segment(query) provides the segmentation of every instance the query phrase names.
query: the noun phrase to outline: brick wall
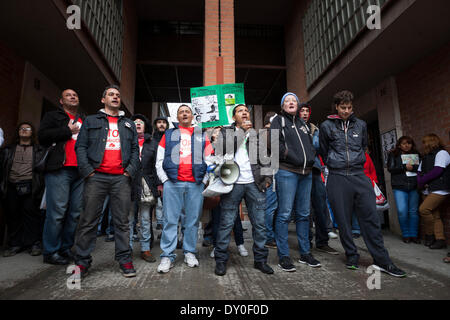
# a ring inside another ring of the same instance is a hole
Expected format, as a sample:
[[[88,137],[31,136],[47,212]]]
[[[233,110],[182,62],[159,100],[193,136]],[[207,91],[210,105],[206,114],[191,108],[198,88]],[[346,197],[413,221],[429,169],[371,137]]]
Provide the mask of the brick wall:
[[[307,101],[309,97],[306,86],[305,62],[304,51],[304,45],[302,23],[302,19],[304,16],[308,5],[312,1],[308,0],[306,1],[298,1],[285,27],[285,39],[286,61],[287,71],[286,75],[288,92],[289,91],[296,93],[301,101]]]
[[[435,52],[425,57],[406,70],[396,76],[402,125],[403,134],[411,136],[416,143],[420,152],[424,151],[421,141],[423,136],[429,133],[435,133],[443,140],[447,147],[447,151],[450,151],[450,42]],[[442,207],[441,217],[443,217],[447,241],[450,246],[450,199]]]
[[[205,0],[205,23],[204,46],[204,77],[203,81],[205,86],[219,84],[220,80],[220,71],[223,70],[223,83],[235,83],[235,53],[234,30],[234,4],[233,0],[221,0],[221,56],[223,60],[223,67],[218,59],[219,55],[219,35],[218,0]],[[220,70],[217,72],[218,65]]]
[[[130,113],[134,113],[134,105],[136,74],[137,50],[138,27],[137,22],[137,15],[134,1],[124,1],[123,4],[124,29],[123,44],[122,71],[120,84],[121,90],[122,101]]]

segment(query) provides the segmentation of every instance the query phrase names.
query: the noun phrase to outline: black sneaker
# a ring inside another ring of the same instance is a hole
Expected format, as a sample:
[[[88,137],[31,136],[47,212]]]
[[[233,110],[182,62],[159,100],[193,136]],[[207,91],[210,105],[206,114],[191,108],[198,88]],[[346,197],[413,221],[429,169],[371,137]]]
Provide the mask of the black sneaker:
[[[266,274],[273,274],[274,272],[274,270],[265,262],[254,262],[254,268],[257,269]]]
[[[293,265],[291,260],[289,256],[285,256],[281,258],[278,265],[283,271],[290,272],[295,272],[296,270],[295,266]]]
[[[437,239],[439,240],[436,240],[433,244],[428,247],[431,249],[442,249],[447,247],[445,240]]]
[[[216,275],[221,276],[222,276],[226,274],[226,263],[218,261],[217,263],[216,261],[215,273]]]
[[[70,263],[67,259],[61,256],[56,252],[54,254],[50,255],[44,255],[43,258],[43,262],[48,264],[59,265],[66,265]]]
[[[353,270],[357,270],[359,269],[358,260],[353,258],[354,259],[347,260],[346,264],[345,265],[347,269]]]
[[[74,255],[71,250],[67,250],[63,252],[59,252],[59,255],[67,260],[67,261],[72,262],[73,262],[75,257],[74,256]]]
[[[300,256],[299,262],[303,264],[306,264],[314,268],[319,267],[321,266],[320,262],[313,257],[311,253],[308,254]]]
[[[38,256],[42,254],[42,250],[40,244],[34,244],[31,248],[29,252],[31,256]]]
[[[22,248],[18,246],[14,247],[9,247],[4,251],[3,256],[4,257],[10,257],[15,255],[20,252]]]
[[[120,264],[120,268],[122,273],[125,277],[135,277],[136,275],[136,270],[135,270],[132,262],[127,262],[129,263]]]
[[[397,267],[393,264],[392,264],[385,266],[373,264],[374,269],[384,272],[392,276],[401,278],[406,277],[406,272],[405,272]]]
[[[327,245],[323,245],[325,246],[316,246],[316,250],[322,252],[328,253],[334,255],[338,255],[339,253],[338,251],[334,249]]]
[[[356,263],[350,262],[348,262],[345,264],[347,269],[354,270],[358,270],[359,268],[358,264]]]

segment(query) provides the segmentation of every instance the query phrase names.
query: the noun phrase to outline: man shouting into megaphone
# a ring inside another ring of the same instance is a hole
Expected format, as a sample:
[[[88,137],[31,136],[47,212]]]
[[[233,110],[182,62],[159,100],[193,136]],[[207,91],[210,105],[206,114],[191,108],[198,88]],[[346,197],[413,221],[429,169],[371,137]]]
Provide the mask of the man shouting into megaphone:
[[[272,182],[272,176],[262,174],[265,172],[260,169],[264,166],[260,161],[259,155],[256,155],[256,160],[251,163],[250,159],[255,159],[253,155],[249,157],[250,144],[254,144],[259,145],[259,138],[254,130],[249,130],[253,127],[250,118],[250,114],[246,105],[240,104],[233,109],[233,118],[234,123],[228,128],[222,128],[220,133],[218,139],[222,139],[222,150],[216,149],[216,153],[224,152],[223,154],[232,152],[235,161],[239,167],[239,177],[235,183],[231,192],[222,195],[220,204],[221,210],[221,217],[217,235],[215,251],[215,258],[216,262],[215,273],[220,276],[226,275],[226,264],[229,258],[228,249],[232,229],[236,218],[239,213],[239,205],[244,198],[251,223],[253,228],[253,239],[254,267],[267,274],[271,274],[275,271],[267,264],[268,250],[265,246],[266,239],[265,216],[265,194],[266,188],[270,186]],[[256,148],[258,152],[261,148]],[[227,147],[227,144],[233,148]]]

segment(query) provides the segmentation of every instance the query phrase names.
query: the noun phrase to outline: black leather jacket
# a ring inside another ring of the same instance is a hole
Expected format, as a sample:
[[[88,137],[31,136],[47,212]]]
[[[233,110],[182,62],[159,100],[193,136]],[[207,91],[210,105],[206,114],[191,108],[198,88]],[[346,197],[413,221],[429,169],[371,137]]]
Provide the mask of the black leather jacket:
[[[132,187],[132,201],[140,201],[142,190],[142,178],[144,178],[151,190],[152,194],[156,197],[158,197],[157,187],[156,183],[156,169],[154,164],[155,163],[151,164],[151,153],[152,155],[151,144],[152,139],[151,134],[145,133],[144,138],[144,142],[143,147],[141,153],[141,166],[133,180]]]
[[[101,165],[106,145],[107,137],[109,129],[109,124],[107,116],[104,112],[100,111],[97,114],[86,117],[79,133],[75,147],[77,157],[78,167],[82,178],[85,178]],[[122,166],[133,179],[140,168],[139,153],[139,148],[136,128],[134,122],[124,116],[122,111],[118,121],[118,128],[120,140],[122,159]]]
[[[42,120],[38,132],[38,139],[40,144],[45,147],[48,147],[55,143],[55,147],[50,151],[47,158],[45,171],[53,171],[62,168],[65,160],[65,143],[72,138],[72,133],[68,126],[68,123],[70,119],[62,107],[57,110],[48,112],[47,111]],[[76,118],[84,119],[84,115],[76,115]]]
[[[345,123],[338,115],[330,115],[328,119],[321,124],[319,133],[320,153],[330,172],[343,175],[355,175],[364,174],[365,152],[367,145],[367,126],[365,121],[358,119],[353,113]],[[344,129],[347,125],[347,130]]]
[[[391,174],[391,184],[393,189],[396,189],[408,191],[413,190],[417,188],[417,176],[408,177],[406,174],[406,166],[402,162],[401,155],[396,156],[390,151],[388,158],[387,165],[387,169]],[[411,172],[417,173],[418,165],[413,165],[413,169]]]

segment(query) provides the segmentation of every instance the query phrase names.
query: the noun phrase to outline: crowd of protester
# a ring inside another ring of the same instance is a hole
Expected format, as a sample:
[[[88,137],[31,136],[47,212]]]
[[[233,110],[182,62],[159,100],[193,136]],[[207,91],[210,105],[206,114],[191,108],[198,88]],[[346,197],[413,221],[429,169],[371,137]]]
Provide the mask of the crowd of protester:
[[[373,260],[373,267],[396,277],[404,277],[407,273],[393,263],[384,245],[374,187],[378,181],[368,150],[367,124],[355,115],[353,107],[353,93],[341,90],[333,98],[334,113],[318,126],[310,122],[312,105],[301,102],[294,93],[288,92],[281,99],[280,113],[270,112],[264,117],[264,130],[254,131],[247,105],[239,104],[233,108],[231,126],[203,130],[192,124],[194,116],[190,106],[182,104],[177,110],[177,121],[171,129],[167,117],[157,117],[152,124],[143,114],[135,114],[129,119],[121,109],[120,87],[112,85],[106,88],[101,97],[102,108],[95,114],[86,116],[80,113],[78,93],[71,89],[63,90],[60,99],[61,108],[45,113],[37,131],[27,120],[18,125],[14,142],[0,149],[0,194],[6,219],[7,239],[3,256],[9,257],[26,250],[34,257],[42,254],[44,263],[59,265],[75,264],[81,277],[85,277],[92,264],[92,254],[98,237],[106,232],[105,241],[115,241],[115,258],[124,277],[133,277],[137,274],[133,264],[133,243],[139,241],[141,259],[152,264],[158,260],[151,252],[155,242],[153,222],[155,216],[161,253],[157,272],[166,273],[174,266],[177,248],[182,249],[185,263],[190,267],[199,266],[197,246],[201,215],[205,206],[209,205],[211,219],[204,231],[204,246],[212,246],[210,256],[215,259],[215,274],[222,276],[226,274],[229,257],[229,244],[233,233],[239,254],[244,257],[249,255],[244,243],[241,212],[244,199],[252,229],[254,267],[267,275],[275,272],[267,262],[270,249],[278,251],[278,269],[288,272],[296,271],[289,244],[289,224],[294,221],[299,263],[318,269],[322,264],[310,253],[314,244],[317,251],[335,255],[340,253],[329,245],[329,239],[336,237],[335,226],[345,253],[347,269],[359,269],[359,255],[354,239],[361,235]],[[446,249],[444,228],[439,209],[450,193],[450,157],[441,139],[436,134],[428,134],[422,138],[423,154],[419,153],[412,138],[405,135],[399,138],[387,161],[403,242],[420,244],[422,240],[429,249]],[[239,174],[230,191],[215,198],[204,198],[202,194],[210,179],[208,158],[226,154],[239,166]],[[263,157],[277,158],[278,167],[272,168]],[[4,142],[3,132],[0,128],[0,147]],[[425,226],[419,235],[419,219]],[[443,261],[449,262],[449,254]]]

